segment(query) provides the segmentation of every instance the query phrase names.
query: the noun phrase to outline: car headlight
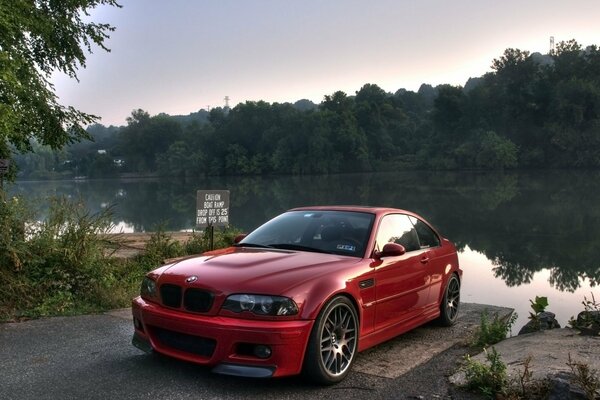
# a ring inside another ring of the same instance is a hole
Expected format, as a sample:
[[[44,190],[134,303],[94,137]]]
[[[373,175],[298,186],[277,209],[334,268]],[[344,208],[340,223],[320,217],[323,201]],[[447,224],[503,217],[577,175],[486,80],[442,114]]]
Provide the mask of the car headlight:
[[[156,286],[156,282],[152,279],[148,277],[144,277],[143,281],[142,281],[140,293],[143,299],[144,298],[149,298],[153,299],[157,297]]]
[[[235,294],[229,296],[225,301],[222,308],[237,313],[244,311],[249,311],[255,314],[260,315],[285,316],[298,314],[298,308],[295,302],[291,299],[286,297],[249,294]]]

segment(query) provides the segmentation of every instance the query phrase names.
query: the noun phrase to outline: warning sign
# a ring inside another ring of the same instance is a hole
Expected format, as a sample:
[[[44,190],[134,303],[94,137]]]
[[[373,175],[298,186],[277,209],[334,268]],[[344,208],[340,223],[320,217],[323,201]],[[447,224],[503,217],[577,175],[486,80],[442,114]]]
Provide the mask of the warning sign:
[[[196,226],[202,228],[209,226],[219,226],[223,227],[229,225],[229,196],[230,192],[227,190],[197,190],[197,197]]]

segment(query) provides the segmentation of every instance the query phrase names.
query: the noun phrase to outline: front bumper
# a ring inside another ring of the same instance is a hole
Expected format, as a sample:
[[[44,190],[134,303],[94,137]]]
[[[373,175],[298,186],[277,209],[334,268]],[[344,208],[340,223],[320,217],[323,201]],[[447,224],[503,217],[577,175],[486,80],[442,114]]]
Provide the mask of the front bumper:
[[[132,309],[135,330],[133,344],[145,351],[152,349],[160,353],[183,360],[214,367],[214,372],[232,375],[256,377],[282,376],[300,373],[307,343],[314,320],[277,321],[249,320],[218,316],[207,316],[168,309],[157,304],[145,301],[140,296],[132,300]],[[260,358],[245,350],[254,345],[268,346],[272,351],[268,358]]]

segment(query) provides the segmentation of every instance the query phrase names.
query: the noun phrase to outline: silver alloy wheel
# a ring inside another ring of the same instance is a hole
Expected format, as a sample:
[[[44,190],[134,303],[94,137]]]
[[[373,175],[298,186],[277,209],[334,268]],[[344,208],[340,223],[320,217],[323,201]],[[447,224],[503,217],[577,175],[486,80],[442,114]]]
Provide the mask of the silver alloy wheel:
[[[355,316],[353,312],[347,304],[341,303],[331,309],[326,317],[320,336],[320,345],[321,361],[323,366],[330,375],[335,376],[343,374],[350,366],[354,357],[356,350],[357,325]]]
[[[457,315],[460,299],[460,284],[458,280],[455,276],[451,276],[448,286],[446,298],[446,314],[450,321],[454,321]]]

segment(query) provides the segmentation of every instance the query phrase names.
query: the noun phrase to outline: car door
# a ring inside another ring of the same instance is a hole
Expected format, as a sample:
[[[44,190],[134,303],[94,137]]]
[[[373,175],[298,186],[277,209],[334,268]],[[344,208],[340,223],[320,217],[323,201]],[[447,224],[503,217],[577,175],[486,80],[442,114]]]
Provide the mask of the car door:
[[[427,266],[426,249],[422,250],[418,239],[418,235],[408,216],[403,214],[390,214],[383,217],[380,223],[376,237],[376,250],[381,251],[384,245],[389,242],[395,242],[405,247],[406,253],[400,256],[386,257],[379,260],[375,268],[376,295],[375,330],[383,329],[387,327],[405,322],[419,315],[429,302],[429,282],[430,278]]]
[[[428,304],[432,306],[438,303],[442,290],[442,283],[446,267],[448,264],[449,260],[441,246],[441,240],[437,234],[427,223],[416,217],[410,216],[409,218],[415,229],[419,238],[420,247],[423,251],[422,258],[427,258],[427,268],[429,275],[429,281]]]

